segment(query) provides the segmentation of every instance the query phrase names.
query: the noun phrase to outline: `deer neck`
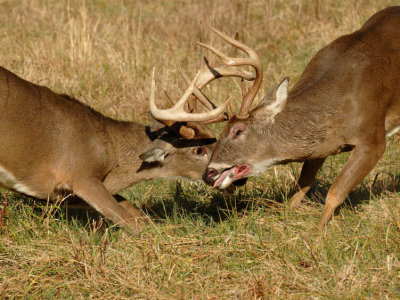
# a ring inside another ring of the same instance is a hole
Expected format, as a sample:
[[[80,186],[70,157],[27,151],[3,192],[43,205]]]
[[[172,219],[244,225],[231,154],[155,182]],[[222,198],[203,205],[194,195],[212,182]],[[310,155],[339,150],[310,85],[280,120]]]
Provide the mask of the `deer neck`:
[[[111,143],[110,143],[109,147],[112,154],[112,167],[104,182],[108,190],[114,194],[134,184],[144,180],[148,180],[153,178],[162,177],[162,166],[157,166],[143,167],[142,160],[138,157],[152,141],[148,133],[148,127],[144,125],[134,122],[114,122],[109,128],[108,132]]]
[[[267,143],[272,143],[273,149],[276,154],[282,162],[301,161],[318,158],[321,146],[325,143],[329,134],[330,125],[327,121],[333,113],[333,109],[325,104],[324,95],[314,95],[306,91],[289,97],[286,106],[282,112],[275,116],[273,121],[269,120],[269,124],[266,128]]]

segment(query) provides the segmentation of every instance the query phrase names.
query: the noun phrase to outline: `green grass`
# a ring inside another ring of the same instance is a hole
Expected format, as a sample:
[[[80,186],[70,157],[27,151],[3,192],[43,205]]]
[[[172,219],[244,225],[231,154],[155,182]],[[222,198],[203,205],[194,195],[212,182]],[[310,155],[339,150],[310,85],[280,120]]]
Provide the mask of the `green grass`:
[[[133,298],[156,299],[325,299],[393,299],[400,298],[400,227],[399,138],[395,135],[389,142],[385,155],[374,169],[346,200],[326,229],[319,231],[315,228],[327,191],[347,158],[346,154],[329,158],[322,169],[306,203],[296,211],[288,209],[287,201],[300,170],[299,163],[272,168],[231,195],[215,192],[205,185],[184,181],[170,182],[157,180],[138,184],[121,193],[152,216],[153,221],[140,236],[131,235],[128,231],[117,228],[94,212],[30,200],[10,193],[0,233],[0,298],[93,298],[116,299]],[[163,88],[178,96],[184,86],[179,76],[179,67],[193,75],[199,62],[200,51],[196,44],[200,21],[229,33],[239,31],[242,40],[255,48],[263,59],[265,78],[258,99],[275,83],[288,75],[295,81],[311,57],[323,46],[335,38],[356,29],[373,13],[396,1],[288,1],[284,0],[256,1],[121,1],[115,4],[108,1],[34,1],[0,1],[0,64],[27,79],[75,97],[107,115],[121,119],[147,121],[145,115],[150,86],[150,69],[157,67],[157,91],[161,102]],[[237,105],[240,94],[238,81],[225,80],[205,89],[217,103],[232,93]],[[226,46],[205,29],[206,40],[225,50]],[[1,210],[4,196],[0,201]]]

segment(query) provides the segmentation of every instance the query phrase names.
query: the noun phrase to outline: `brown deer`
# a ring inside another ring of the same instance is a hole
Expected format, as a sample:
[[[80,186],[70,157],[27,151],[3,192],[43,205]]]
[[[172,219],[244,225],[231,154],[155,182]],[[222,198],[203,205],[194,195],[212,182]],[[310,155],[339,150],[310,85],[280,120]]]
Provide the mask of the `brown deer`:
[[[206,167],[216,141],[214,134],[202,121],[208,119],[222,120],[221,115],[230,100],[216,109],[200,91],[206,84],[217,78],[216,73],[226,76],[240,76],[252,81],[255,74],[223,66],[213,69],[204,66],[197,74],[180,100],[167,113],[174,121],[160,121],[168,126],[153,130],[149,127],[135,122],[123,122],[106,117],[74,99],[64,95],[57,94],[45,87],[26,81],[9,71],[0,67],[0,185],[16,192],[40,199],[53,199],[67,193],[72,193],[80,197],[99,212],[117,224],[139,230],[145,220],[145,215],[135,208],[127,201],[117,202],[112,195],[138,182],[154,178],[172,178],[181,177],[200,180]],[[181,117],[190,114],[183,111],[186,100],[193,108],[197,105],[195,95],[210,111],[196,115],[196,122],[177,122]],[[154,77],[152,84],[150,111],[156,120],[160,112],[154,104]]]
[[[375,14],[358,30],[348,35],[340,37],[318,52],[305,69],[296,85],[288,92],[288,78],[285,79],[250,112],[249,108],[262,82],[262,68],[260,60],[256,53],[246,46],[231,39],[226,35],[216,31],[223,39],[248,53],[250,58],[235,58],[226,56],[210,46],[202,44],[221,58],[224,63],[231,66],[252,65],[256,71],[256,78],[250,90],[243,89],[244,97],[239,114],[230,119],[218,141],[205,174],[204,179],[215,188],[223,189],[236,180],[259,174],[270,166],[291,162],[304,162],[298,183],[297,192],[289,199],[292,207],[300,204],[327,156],[347,151],[352,151],[342,171],[328,191],[325,207],[318,224],[321,228],[326,224],[336,209],[371,170],[385,151],[387,137],[400,128],[400,16],[400,7],[390,7]]]

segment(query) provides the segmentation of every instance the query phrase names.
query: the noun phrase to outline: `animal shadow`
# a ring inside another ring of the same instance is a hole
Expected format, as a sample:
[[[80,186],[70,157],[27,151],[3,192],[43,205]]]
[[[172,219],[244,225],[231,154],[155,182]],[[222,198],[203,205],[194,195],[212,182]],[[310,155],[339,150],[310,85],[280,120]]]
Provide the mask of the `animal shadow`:
[[[209,221],[218,222],[225,220],[234,214],[246,210],[249,206],[249,202],[241,201],[240,191],[239,194],[232,195],[225,192],[216,192],[211,194],[211,197],[207,197],[207,200],[199,199],[199,197],[193,197],[193,194],[184,190],[179,182],[178,182],[173,190],[173,195],[172,199],[157,201],[149,205],[143,206],[142,209],[154,220],[161,222],[163,222],[166,218],[176,220],[187,217],[193,218],[200,217],[206,224],[211,222]],[[207,187],[204,187],[204,194],[210,194],[206,192]],[[203,190],[199,192],[203,195]]]
[[[172,199],[156,201],[150,204],[142,204],[140,208],[155,222],[161,223],[168,219],[178,222],[181,217],[202,218],[205,224],[221,222],[235,215],[243,215],[249,210],[255,210],[261,208],[268,210],[273,206],[278,207],[285,203],[294,192],[288,194],[277,186],[268,189],[258,188],[241,188],[233,194],[218,192],[209,193],[208,201],[200,201],[201,196],[193,197],[193,192],[185,190],[178,180],[176,184],[172,189],[173,195]],[[70,196],[60,203],[48,203],[47,201],[10,193],[7,198],[14,202],[24,202],[31,206],[34,213],[38,215],[50,214],[55,218],[64,218],[68,222],[74,221],[84,227],[103,218],[97,211],[93,209],[77,196]],[[389,173],[378,173],[372,182],[364,182],[348,195],[344,203],[336,210],[337,215],[344,207],[354,209],[361,204],[369,203],[371,198],[381,196],[388,192],[395,192],[400,191],[400,177]],[[316,180],[307,195],[308,201],[324,204],[326,195],[332,183],[328,180]],[[114,195],[117,201],[124,201],[125,197],[118,195]],[[205,194],[208,187],[200,187],[200,194]],[[104,223],[112,225],[110,221]],[[271,213],[277,212],[274,208]]]
[[[155,220],[162,221],[167,218],[175,218],[179,213],[183,216],[192,215],[196,215],[206,220],[211,220],[215,222],[220,222],[225,220],[235,214],[241,215],[245,214],[247,210],[255,210],[261,208],[272,211],[270,213],[277,213],[277,208],[282,207],[294,192],[294,182],[292,192],[288,193],[277,185],[270,189],[254,188],[242,188],[234,194],[218,192],[212,193],[209,201],[200,201],[192,196],[191,192],[186,192],[178,181],[175,188],[173,200],[160,201],[143,208],[149,216]],[[378,173],[375,177],[372,182],[364,181],[351,192],[341,206],[337,209],[335,214],[341,213],[339,211],[345,207],[355,210],[358,205],[368,203],[375,197],[381,196],[388,192],[395,192],[400,191],[400,177],[393,174],[385,173]],[[333,182],[329,180],[316,180],[307,194],[308,201],[321,204],[325,204],[325,198]]]
[[[339,206],[335,213],[337,214],[345,207],[354,210],[358,205],[369,203],[373,198],[380,197],[389,192],[392,193],[397,193],[400,189],[400,177],[397,175],[385,172],[378,172],[372,181],[367,181],[365,180],[352,191],[346,198],[343,204]],[[334,181],[316,180],[307,194],[307,198],[311,201],[316,203],[325,204],[325,198],[333,182]]]

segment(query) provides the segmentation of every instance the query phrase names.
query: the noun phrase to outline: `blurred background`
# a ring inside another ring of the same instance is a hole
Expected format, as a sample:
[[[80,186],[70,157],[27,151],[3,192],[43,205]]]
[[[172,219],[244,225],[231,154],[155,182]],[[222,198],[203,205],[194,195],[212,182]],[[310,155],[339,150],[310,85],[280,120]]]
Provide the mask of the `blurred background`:
[[[161,106],[165,98],[162,92],[165,88],[175,97],[179,97],[186,86],[180,76],[180,68],[193,77],[199,65],[202,52],[196,42],[200,40],[201,30],[205,41],[226,52],[230,47],[209,30],[210,25],[231,35],[239,32],[239,39],[257,51],[262,59],[265,74],[263,84],[257,99],[261,98],[270,87],[278,82],[285,76],[290,76],[293,82],[299,75],[311,57],[321,48],[337,37],[355,30],[373,13],[396,2],[387,0],[374,1],[328,0],[291,1],[283,0],[229,1],[225,0],[183,1],[63,1],[21,0],[21,1],[0,1],[0,65],[35,83],[48,86],[55,91],[75,97],[107,115],[126,120],[143,120],[148,107],[151,69],[156,66],[157,93]],[[239,105],[240,90],[238,81],[224,79],[214,83],[204,91],[218,103],[231,94],[235,98],[234,107]],[[219,60],[204,52],[217,65]]]

